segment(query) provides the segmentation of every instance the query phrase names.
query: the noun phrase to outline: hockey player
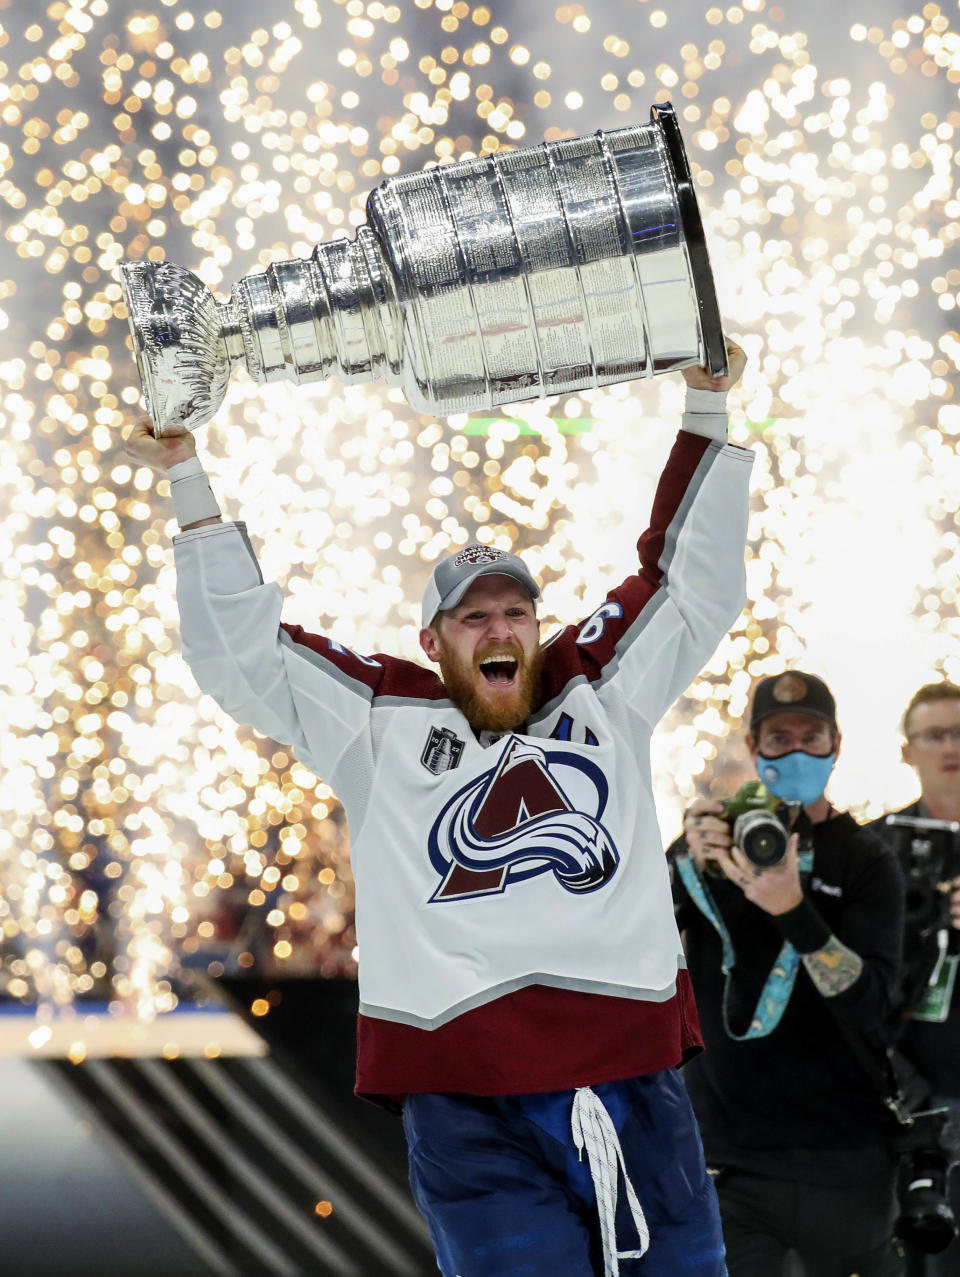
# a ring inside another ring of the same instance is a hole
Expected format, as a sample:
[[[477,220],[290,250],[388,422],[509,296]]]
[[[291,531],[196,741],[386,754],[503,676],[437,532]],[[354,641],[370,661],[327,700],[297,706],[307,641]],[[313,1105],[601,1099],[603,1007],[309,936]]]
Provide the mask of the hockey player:
[[[234,718],[293,748],[343,801],[351,831],[360,967],[357,1093],[402,1107],[414,1197],[427,1218],[443,1277],[591,1277],[633,1269],[649,1277],[718,1277],[726,1271],[716,1198],[677,1066],[702,1046],[676,924],[651,787],[649,744],[653,727],[709,658],[742,607],[750,452],[726,443],[725,393],[742,375],[746,356],[729,343],[730,376],[712,380],[704,369],[684,369],[688,390],[683,425],[658,484],[650,527],[639,540],[640,570],[608,593],[590,617],[540,646],[536,610],[539,587],[518,556],[471,544],[435,567],[423,600],[421,646],[440,672],[386,655],[367,656],[281,620],[281,591],[263,581],[243,524],[223,521],[189,434],[155,439],[147,421],[135,427],[127,448],[136,460],[169,475],[181,534],[174,538],[184,655],[199,685]]]

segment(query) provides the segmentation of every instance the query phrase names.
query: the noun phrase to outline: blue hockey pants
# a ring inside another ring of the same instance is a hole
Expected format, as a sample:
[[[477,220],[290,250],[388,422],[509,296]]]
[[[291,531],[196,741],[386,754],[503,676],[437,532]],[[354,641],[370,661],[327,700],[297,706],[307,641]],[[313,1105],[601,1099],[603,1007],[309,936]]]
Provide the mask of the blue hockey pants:
[[[409,1094],[404,1107],[411,1185],[416,1203],[427,1220],[443,1277],[600,1277],[617,1269],[625,1277],[725,1277],[724,1244],[715,1190],[706,1169],[697,1125],[678,1071],[667,1071],[578,1091],[497,1097],[433,1094]],[[603,1132],[599,1135],[609,1173],[599,1186],[586,1152],[579,1159],[570,1124],[583,1100],[590,1101],[584,1124],[594,1123],[595,1111],[623,1152],[619,1170]],[[608,1206],[606,1229],[601,1228],[598,1193],[610,1203],[609,1179],[616,1183],[616,1207]],[[639,1231],[625,1180],[630,1180],[642,1213]],[[642,1249],[642,1257],[609,1259],[610,1251],[625,1256]],[[644,1220],[650,1236],[646,1246],[642,1234]]]

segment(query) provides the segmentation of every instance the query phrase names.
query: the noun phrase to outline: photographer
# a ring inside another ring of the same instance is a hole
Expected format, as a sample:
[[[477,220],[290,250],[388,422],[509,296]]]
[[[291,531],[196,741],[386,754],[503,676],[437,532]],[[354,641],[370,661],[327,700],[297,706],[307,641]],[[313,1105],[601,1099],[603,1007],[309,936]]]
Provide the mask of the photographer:
[[[956,989],[960,924],[960,869],[956,863],[958,839],[949,822],[960,822],[960,688],[946,681],[920,687],[904,713],[902,759],[916,770],[921,790],[920,798],[895,814],[890,824],[885,816],[869,826],[890,842],[900,855],[908,884],[899,1048],[930,1087],[929,1107],[947,1107],[949,1116],[940,1140],[948,1160],[960,1160],[960,994]],[[932,1277],[955,1277],[960,1271],[960,1240],[955,1240],[946,1252],[924,1259],[910,1252],[910,1271]],[[960,1173],[955,1165],[949,1188],[944,1183],[944,1196],[950,1198],[955,1217],[960,1220]],[[911,826],[908,822],[948,822],[945,828],[922,824]]]
[[[754,860],[733,844],[728,805],[701,799],[685,815],[684,837],[672,846],[677,917],[698,1005],[706,1052],[684,1070],[701,1128],[707,1160],[716,1177],[731,1277],[778,1277],[790,1252],[798,1254],[806,1277],[895,1277],[902,1268],[891,1241],[896,1160],[887,1147],[891,1119],[867,1082],[851,1037],[872,1041],[881,1056],[881,1027],[889,1014],[897,976],[903,916],[903,886],[896,858],[883,842],[834,809],[823,794],[841,744],[833,695],[818,677],[794,671],[761,680],[753,694],[747,748],[775,809],[747,839],[739,826],[737,835]]]

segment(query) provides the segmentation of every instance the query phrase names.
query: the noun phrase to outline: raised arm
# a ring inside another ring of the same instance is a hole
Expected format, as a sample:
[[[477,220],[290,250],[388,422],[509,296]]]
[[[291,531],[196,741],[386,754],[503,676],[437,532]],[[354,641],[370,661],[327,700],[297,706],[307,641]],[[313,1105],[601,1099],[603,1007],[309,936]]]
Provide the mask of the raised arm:
[[[212,697],[234,719],[294,748],[300,759],[336,788],[344,799],[358,776],[369,776],[369,717],[372,698],[385,669],[379,660],[359,656],[332,640],[281,624],[282,593],[276,584],[264,582],[243,523],[223,521],[190,434],[154,438],[149,421],[136,424],[126,446],[132,459],[169,477],[180,531],[174,542],[183,653],[200,689]]]
[[[689,389],[682,427],[661,476],[654,500],[650,524],[639,540],[640,571],[614,590],[582,628],[578,640],[585,672],[602,685],[602,693],[623,701],[653,726],[704,665],[741,610],[745,599],[744,549],[752,452],[726,443],[726,393],[741,377],[747,356],[732,341],[728,345],[730,376],[712,379],[703,368],[683,371]]]

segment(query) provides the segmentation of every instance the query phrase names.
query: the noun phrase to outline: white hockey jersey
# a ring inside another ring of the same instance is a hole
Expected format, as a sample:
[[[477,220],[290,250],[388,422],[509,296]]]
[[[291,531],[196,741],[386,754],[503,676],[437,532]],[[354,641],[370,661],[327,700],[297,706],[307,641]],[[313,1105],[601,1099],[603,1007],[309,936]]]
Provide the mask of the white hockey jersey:
[[[648,747],[653,727],[706,662],[742,607],[750,452],[681,430],[658,487],[650,529],[639,540],[641,570],[610,592],[586,621],[563,631],[546,646],[540,701],[525,728],[484,745],[446,695],[435,671],[387,655],[360,656],[333,640],[281,623],[282,596],[277,585],[264,584],[243,524],[227,523],[194,529],[175,538],[184,653],[199,685],[234,718],[287,745],[336,791],[348,814],[355,881],[361,1013],[358,1091],[397,1096],[409,1090],[532,1091],[595,1083],[671,1065],[698,1042],[652,793]]]

